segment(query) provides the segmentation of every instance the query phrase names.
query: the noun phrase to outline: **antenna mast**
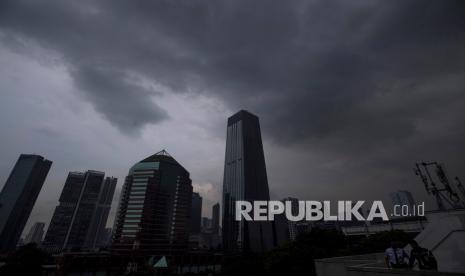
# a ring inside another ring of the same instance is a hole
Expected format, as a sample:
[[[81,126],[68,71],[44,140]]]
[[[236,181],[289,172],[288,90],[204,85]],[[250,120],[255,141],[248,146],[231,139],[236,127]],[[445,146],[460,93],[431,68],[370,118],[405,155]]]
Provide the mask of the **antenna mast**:
[[[451,209],[462,208],[465,206],[458,195],[455,191],[450,184],[448,177],[442,164],[440,164],[437,162],[422,162],[420,163],[416,163],[414,170],[415,174],[418,175],[423,183],[428,194],[432,194],[435,198],[439,209],[442,210],[446,210],[446,203]],[[465,195],[465,191],[460,181],[456,176],[457,186],[460,192]],[[436,177],[439,181],[439,183],[436,183],[430,171],[431,167],[435,168]],[[441,187],[437,186],[442,183]]]

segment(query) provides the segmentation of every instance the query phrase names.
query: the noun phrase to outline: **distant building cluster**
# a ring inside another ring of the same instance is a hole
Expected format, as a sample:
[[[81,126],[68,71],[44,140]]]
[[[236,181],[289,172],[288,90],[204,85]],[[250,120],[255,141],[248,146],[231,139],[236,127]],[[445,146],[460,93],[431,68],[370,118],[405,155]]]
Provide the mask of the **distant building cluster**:
[[[106,227],[117,182],[115,177],[105,177],[105,172],[93,170],[81,172],[69,172],[62,189],[58,202],[48,226],[43,221],[34,223],[24,240],[19,240],[51,166],[52,162],[39,155],[21,154],[0,194],[0,252],[9,252],[15,249],[18,243],[25,244],[34,243],[50,253],[71,252],[97,252],[102,249],[121,254],[133,252],[150,255],[176,255],[191,251],[200,251],[223,250],[227,252],[265,252],[276,245],[273,222],[235,222],[231,216],[234,212],[234,201],[242,199],[257,200],[269,200],[269,192],[265,162],[258,117],[246,111],[241,111],[228,118],[225,165],[224,163],[223,197],[224,207],[221,211],[219,202],[213,205],[211,211],[211,217],[202,217],[203,200],[201,195],[193,191],[189,172],[164,150],[150,156],[133,165],[126,176],[119,201],[113,228]]]
[[[21,154],[5,184],[0,194],[0,253],[12,252],[18,244],[35,243],[48,253],[79,253],[94,254],[102,251],[121,256],[141,257],[150,261],[155,266],[167,266],[167,260],[177,263],[179,271],[190,272],[195,262],[203,263],[195,269],[200,272],[201,267],[217,267],[217,255],[201,255],[206,252],[221,252],[225,254],[263,253],[279,245],[296,240],[299,235],[310,231],[314,227],[329,229],[342,229],[346,232],[352,229],[366,229],[366,225],[357,221],[340,224],[333,222],[288,221],[284,215],[278,215],[274,221],[235,221],[235,202],[239,200],[270,200],[266,168],[259,121],[258,117],[247,111],[242,110],[228,118],[227,128],[222,200],[223,210],[218,202],[212,206],[211,217],[202,217],[203,197],[193,189],[189,171],[164,150],[149,156],[132,166],[124,180],[113,228],[106,227],[117,182],[115,177],[106,177],[104,172],[92,170],[81,172],[69,172],[47,230],[44,222],[35,222],[23,241],[20,237],[51,166],[52,162],[39,155]],[[415,202],[409,191],[398,191],[390,194],[393,204],[413,206]],[[285,198],[281,201],[292,201],[292,213],[298,213],[298,198]],[[137,271],[139,263],[127,263],[128,271]],[[214,261],[211,266],[203,264]]]

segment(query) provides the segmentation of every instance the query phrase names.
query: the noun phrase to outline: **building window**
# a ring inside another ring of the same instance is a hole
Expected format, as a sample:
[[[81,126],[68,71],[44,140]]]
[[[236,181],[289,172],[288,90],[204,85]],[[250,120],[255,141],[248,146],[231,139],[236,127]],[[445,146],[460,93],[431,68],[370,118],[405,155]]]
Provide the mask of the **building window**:
[[[139,218],[143,215],[141,214],[126,214],[125,218],[126,217],[136,218],[140,217]]]

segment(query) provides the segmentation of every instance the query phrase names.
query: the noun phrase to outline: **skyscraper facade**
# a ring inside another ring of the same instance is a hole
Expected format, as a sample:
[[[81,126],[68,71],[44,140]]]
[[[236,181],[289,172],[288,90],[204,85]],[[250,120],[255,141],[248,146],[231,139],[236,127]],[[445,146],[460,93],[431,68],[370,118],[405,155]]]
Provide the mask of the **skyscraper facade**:
[[[6,252],[14,250],[31,212],[51,166],[52,162],[43,158],[42,156],[36,155],[21,154],[6,182],[0,194],[0,252]]]
[[[201,230],[202,210],[202,197],[197,193],[193,192],[192,195],[191,211],[190,218],[190,234],[199,234]]]
[[[51,252],[58,252],[64,249],[65,245],[65,241],[68,235],[69,230],[72,223],[74,214],[78,204],[81,193],[85,180],[85,173],[79,172],[69,172],[59,199],[59,204],[55,209],[47,231],[43,242],[42,247]]]
[[[220,223],[220,205],[221,204],[217,203],[212,207],[212,233],[216,235],[219,235]]]
[[[51,221],[42,246],[47,250],[51,252],[58,252],[64,250],[73,250],[94,249],[97,244],[96,239],[101,233],[103,234],[108,216],[109,207],[111,203],[117,180],[116,178],[108,177],[105,180],[105,174],[102,172],[90,170],[84,173],[80,172],[71,172],[69,173],[59,200],[59,204],[56,208]]]
[[[99,196],[98,202],[95,208],[85,241],[84,247],[88,249],[96,249],[107,245],[108,230],[106,226],[107,221],[112,202],[115,189],[117,182],[117,178],[111,177],[106,177],[103,183],[103,186]]]
[[[43,237],[45,224],[42,222],[36,222],[31,228],[26,237],[24,241],[24,244],[34,243],[38,245],[40,245]]]
[[[258,117],[247,111],[243,110],[228,118],[224,172],[223,189],[223,246],[226,252],[264,252],[271,249],[275,244],[273,224],[269,222],[247,221],[235,221],[235,202],[238,200],[245,200],[249,201],[260,200],[269,200],[269,192],[265,162],[259,121]]]
[[[183,254],[187,249],[188,245],[190,216],[192,195],[192,187],[189,172],[183,167],[171,156],[163,150],[139,162],[131,167],[122,190],[115,226],[112,250],[120,254],[158,255],[156,256]]]

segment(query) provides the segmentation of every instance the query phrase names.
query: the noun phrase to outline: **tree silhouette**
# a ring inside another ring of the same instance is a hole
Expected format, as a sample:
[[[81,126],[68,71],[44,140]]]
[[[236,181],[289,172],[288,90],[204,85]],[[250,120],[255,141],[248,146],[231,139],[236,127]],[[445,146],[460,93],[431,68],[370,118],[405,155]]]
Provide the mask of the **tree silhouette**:
[[[0,268],[0,275],[41,275],[43,270],[42,265],[52,261],[50,256],[38,248],[36,244],[32,243],[19,247],[15,252],[11,253],[7,256],[5,265]]]

